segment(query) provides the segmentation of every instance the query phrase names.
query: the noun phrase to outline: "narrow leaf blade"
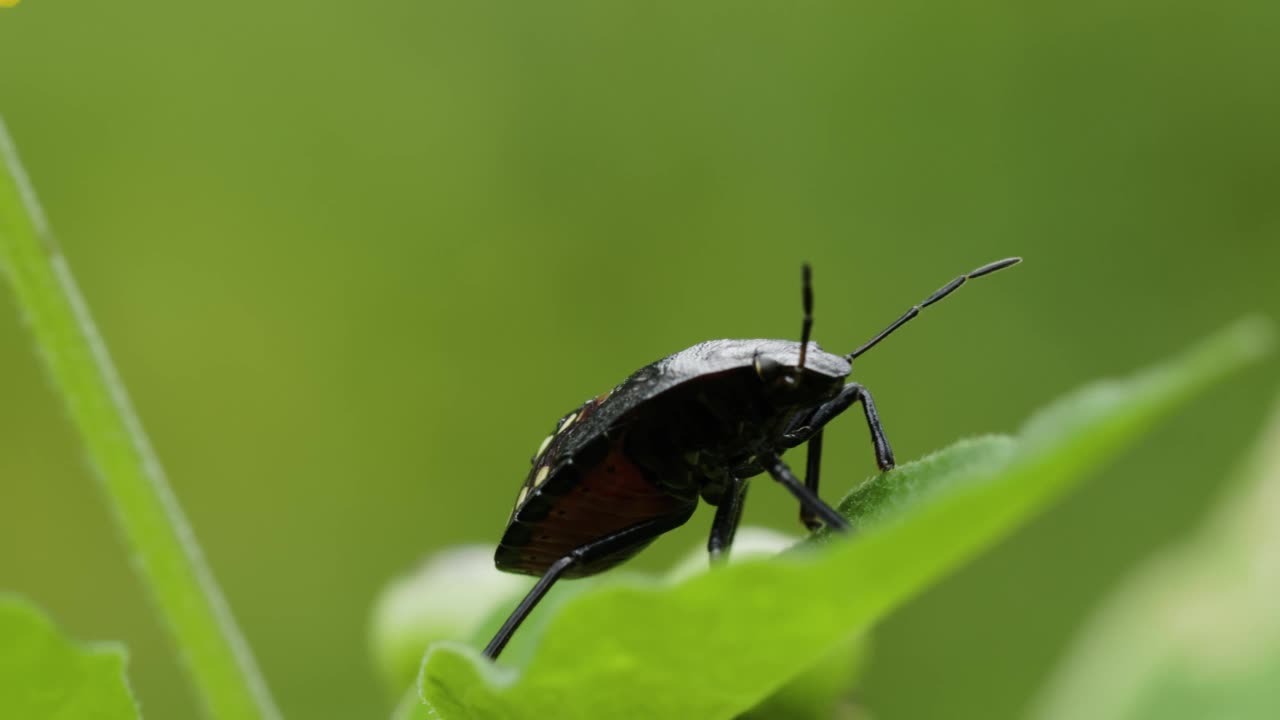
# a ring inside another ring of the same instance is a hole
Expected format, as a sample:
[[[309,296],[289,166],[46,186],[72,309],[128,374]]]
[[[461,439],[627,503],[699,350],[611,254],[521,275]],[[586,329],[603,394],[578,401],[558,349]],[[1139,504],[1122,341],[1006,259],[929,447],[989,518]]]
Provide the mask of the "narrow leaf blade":
[[[118,375],[67,262],[54,238],[4,124],[0,119],[0,273],[14,290],[18,306],[36,341],[36,347],[81,439],[147,586],[173,634],[206,712],[212,717],[278,719],[279,715],[263,678],[208,565]]]

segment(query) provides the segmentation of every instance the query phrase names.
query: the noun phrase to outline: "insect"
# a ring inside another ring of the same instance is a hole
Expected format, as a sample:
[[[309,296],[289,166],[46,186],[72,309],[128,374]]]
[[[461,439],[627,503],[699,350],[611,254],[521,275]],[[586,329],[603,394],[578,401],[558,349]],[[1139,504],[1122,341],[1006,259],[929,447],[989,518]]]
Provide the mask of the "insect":
[[[613,389],[590,400],[561,419],[536,453],[494,558],[498,569],[541,577],[483,650],[486,657],[496,659],[521,623],[558,579],[594,575],[629,559],[662,534],[688,521],[700,498],[716,507],[707,547],[713,562],[727,553],[740,521],[749,479],[766,472],[799,500],[801,523],[811,530],[824,526],[847,532],[850,523],[818,496],[824,426],[856,403],[861,403],[879,469],[889,470],[896,464],[871,395],[860,383],[848,382],[852,362],[929,307],[971,280],[1017,264],[1022,259],[1014,257],[987,264],[946,284],[858,348],[845,355],[830,354],[810,341],[813,318],[812,276],[808,264],[802,270],[803,323],[800,342],[781,340],[715,340],[704,342],[643,367]],[[784,451],[807,443],[806,473],[802,482],[780,457]]]

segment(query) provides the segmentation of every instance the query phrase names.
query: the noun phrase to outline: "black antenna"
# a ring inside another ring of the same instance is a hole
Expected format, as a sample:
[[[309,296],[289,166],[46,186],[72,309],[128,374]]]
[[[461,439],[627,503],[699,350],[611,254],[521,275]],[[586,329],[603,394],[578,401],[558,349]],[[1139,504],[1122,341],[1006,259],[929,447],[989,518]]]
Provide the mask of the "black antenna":
[[[813,307],[812,276],[811,267],[805,262],[802,266],[802,301],[804,314],[798,365],[796,369],[797,376],[802,372],[805,365],[808,345],[810,338],[813,321],[812,313]]]
[[[935,292],[918,305],[914,306],[873,338],[844,357],[851,361],[867,351],[905,324],[920,314],[921,310],[943,299],[971,279],[983,276],[1017,264],[1023,260],[1019,257],[1011,257],[985,265],[969,273],[956,278]]]

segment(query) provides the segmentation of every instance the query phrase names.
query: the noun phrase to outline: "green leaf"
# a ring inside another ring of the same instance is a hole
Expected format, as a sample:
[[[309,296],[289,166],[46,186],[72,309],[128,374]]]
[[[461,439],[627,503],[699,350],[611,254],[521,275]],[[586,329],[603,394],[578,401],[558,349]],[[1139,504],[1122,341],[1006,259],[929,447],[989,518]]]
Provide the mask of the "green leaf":
[[[534,645],[531,653],[495,665],[484,660],[474,648],[454,643],[435,644],[425,656],[418,684],[423,705],[405,709],[403,717],[474,718],[625,718],[674,717],[729,718],[747,711],[932,582],[1005,535],[1140,435],[1145,428],[1199,391],[1268,350],[1271,328],[1259,319],[1239,323],[1170,362],[1123,381],[1095,384],[1062,400],[1034,417],[1017,438],[989,437],[970,440],[870,480],[840,504],[860,530],[853,537],[805,545],[778,558],[745,562],[674,583],[623,578],[601,583],[570,598],[543,622],[530,623],[516,639]]]
[[[422,639],[421,626],[431,623],[453,627],[452,635],[437,634],[439,640],[469,639],[476,647],[487,643],[531,584],[525,576],[504,575],[522,584],[519,594],[511,594],[512,586],[492,586],[493,567],[490,550],[484,550],[484,568],[471,567],[464,573],[429,573],[432,577],[419,577],[412,606],[406,596],[402,620],[413,620],[400,623],[410,641]],[[857,681],[867,651],[860,637],[845,643],[798,676],[742,718],[781,720],[829,720]],[[545,622],[560,605],[603,582],[600,577],[565,585],[547,599],[504,653],[504,660],[529,657],[537,648],[525,640],[540,634],[529,629]],[[797,537],[766,528],[744,526],[738,529],[729,561],[732,565],[754,557],[772,557],[796,544]],[[670,583],[710,571],[705,545],[698,545],[663,576]],[[464,593],[476,608],[487,609],[489,616],[478,627],[468,619],[462,624],[452,608],[447,607],[449,597]],[[412,687],[397,707],[396,720],[430,717],[418,698],[417,687]],[[439,560],[470,555],[473,545],[441,552],[428,566],[441,567]],[[472,627],[469,637],[459,637],[458,628]],[[426,643],[420,644],[418,656],[419,662]],[[622,570],[611,576],[615,579],[628,571]],[[472,596],[477,587],[485,596]],[[374,617],[383,614],[380,606]]]
[[[1213,511],[1203,529],[1182,546],[1163,553],[1132,576],[1088,622],[1041,697],[1036,716],[1045,720],[1088,717],[1093,720],[1234,718],[1239,720],[1280,718],[1280,557],[1280,404],[1268,429],[1262,434],[1256,454],[1235,490]]]
[[[215,718],[275,718],[280,717],[253,657],[232,616],[137,416],[63,254],[55,241],[5,127],[0,120],[0,273],[8,280],[57,391],[61,395],[132,552],[133,559],[176,641],[206,713]]]
[[[15,597],[0,595],[0,691],[0,717],[28,720],[113,720],[136,719],[139,714],[125,677],[126,654],[123,648],[115,645],[77,645],[60,634],[49,618],[26,602]]]

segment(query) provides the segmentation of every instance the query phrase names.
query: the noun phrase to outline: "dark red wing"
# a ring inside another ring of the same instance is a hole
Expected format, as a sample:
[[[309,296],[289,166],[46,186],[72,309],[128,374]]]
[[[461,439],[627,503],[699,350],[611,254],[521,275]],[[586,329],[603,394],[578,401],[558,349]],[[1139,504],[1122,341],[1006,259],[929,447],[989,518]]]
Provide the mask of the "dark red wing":
[[[495,560],[500,570],[541,576],[554,562],[577,548],[641,522],[661,517],[684,515],[685,520],[693,511],[697,502],[676,497],[664,491],[644,475],[641,469],[627,458],[623,448],[623,435],[608,441],[606,454],[588,463],[575,463],[562,468],[552,476],[546,478],[516,511],[498,549]],[[588,564],[575,567],[566,572],[565,577],[580,577],[603,571],[629,558],[650,542],[645,541]]]

